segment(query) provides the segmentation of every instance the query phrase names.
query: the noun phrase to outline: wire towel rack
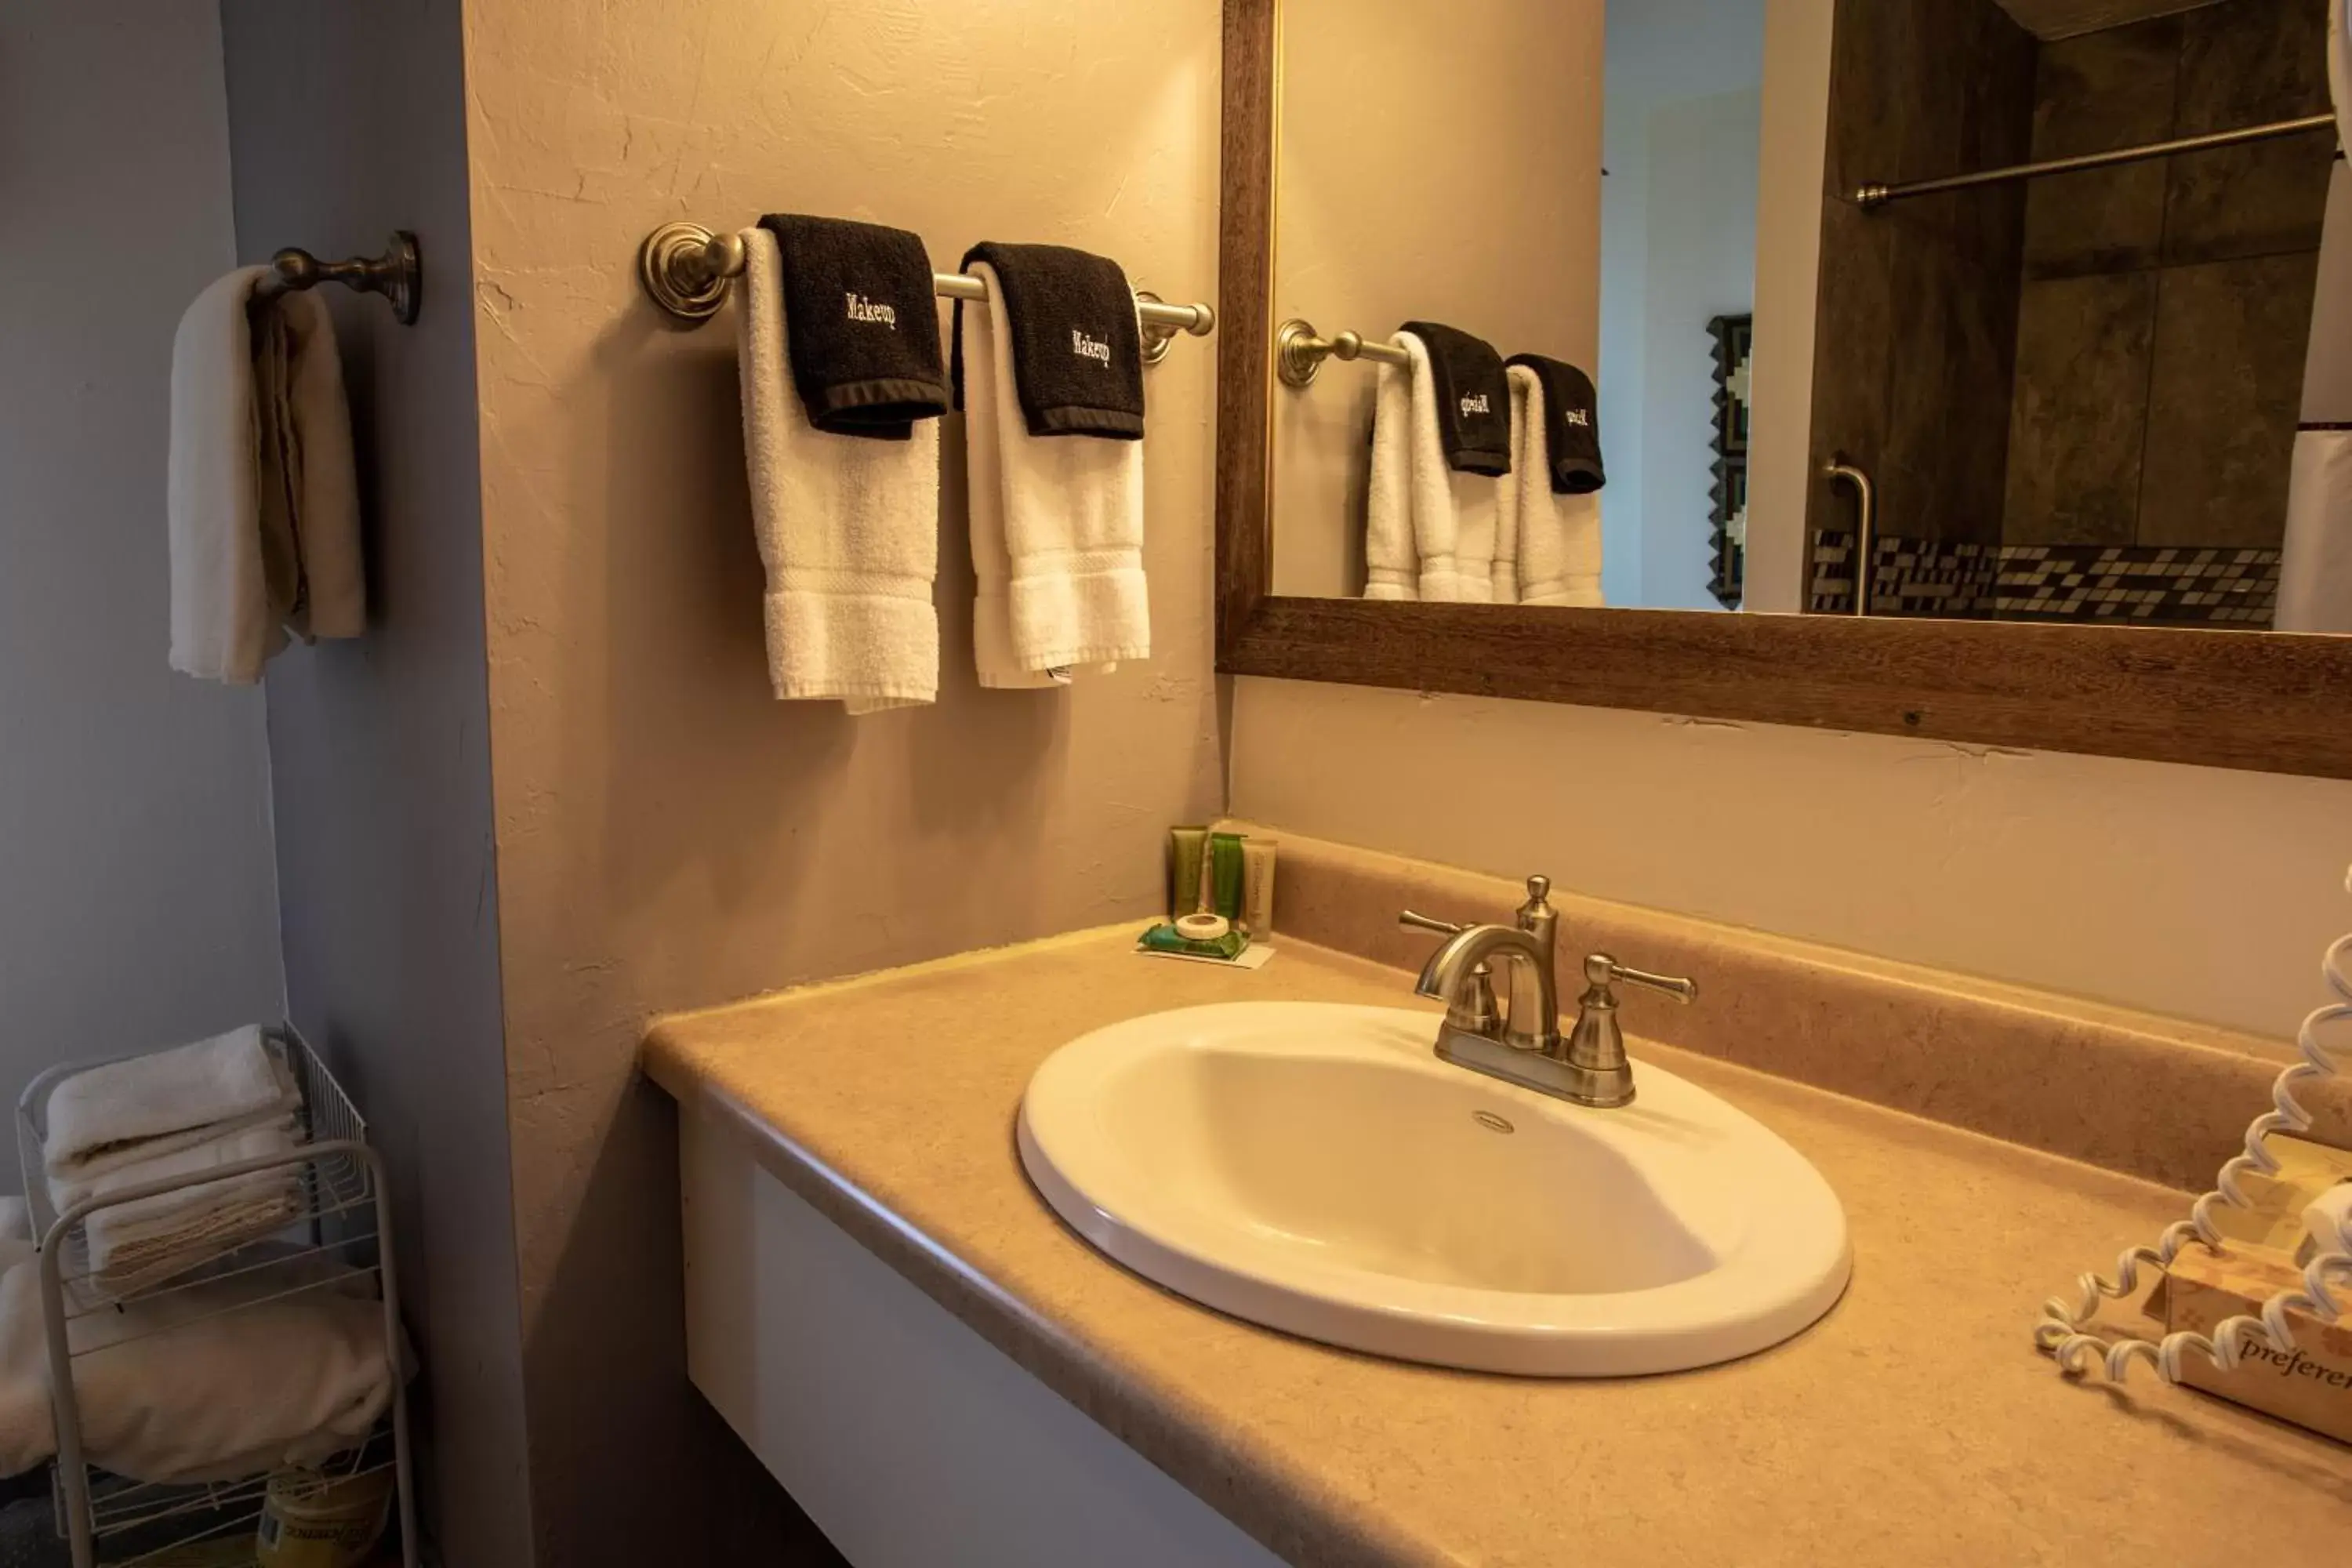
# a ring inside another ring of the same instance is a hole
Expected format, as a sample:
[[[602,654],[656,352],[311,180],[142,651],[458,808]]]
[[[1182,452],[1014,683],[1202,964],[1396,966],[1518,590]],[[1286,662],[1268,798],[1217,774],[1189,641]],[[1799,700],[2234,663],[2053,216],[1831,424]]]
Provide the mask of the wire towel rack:
[[[637,256],[640,286],[654,303],[677,321],[695,326],[718,312],[733,279],[744,272],[743,243],[736,233],[719,234],[694,223],[675,222],[655,228],[642,243]],[[1215,313],[1207,303],[1169,304],[1150,291],[1135,290],[1144,363],[1159,363],[1175,334],[1206,336],[1214,330]],[[973,301],[987,299],[985,284],[974,275],[933,274],[936,295]]]
[[[301,1141],[285,1152],[208,1168],[194,1175],[128,1186],[79,1201],[60,1214],[50,1201],[43,1156],[48,1096],[59,1082],[93,1064],[79,1061],[48,1069],[28,1084],[18,1102],[18,1140],[26,1203],[35,1234],[58,1447],[52,1492],[58,1532],[69,1543],[75,1568],[145,1563],[179,1546],[250,1534],[257,1528],[272,1473],[223,1481],[162,1484],[110,1474],[86,1459],[75,1363],[132,1342],[122,1336],[77,1347],[70,1326],[79,1319],[232,1281],[252,1298],[173,1323],[183,1328],[219,1311],[236,1311],[312,1291],[352,1288],[372,1274],[381,1311],[390,1383],[388,1409],[373,1432],[291,1487],[330,1488],[366,1475],[390,1471],[404,1568],[420,1568],[404,1382],[404,1360],[388,1187],[362,1115],[310,1046],[289,1025],[264,1030],[268,1047],[299,1087]],[[168,1276],[118,1289],[94,1268],[86,1227],[90,1213],[167,1192],[289,1167],[299,1199],[266,1237],[231,1235],[211,1254],[183,1259]],[[294,1479],[280,1470],[281,1491]]]

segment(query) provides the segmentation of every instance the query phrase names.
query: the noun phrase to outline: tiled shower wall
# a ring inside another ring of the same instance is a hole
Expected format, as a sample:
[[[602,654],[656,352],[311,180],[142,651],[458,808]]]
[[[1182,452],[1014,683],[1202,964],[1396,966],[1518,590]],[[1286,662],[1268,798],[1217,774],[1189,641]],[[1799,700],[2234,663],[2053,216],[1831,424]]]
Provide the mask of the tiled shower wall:
[[[2308,135],[2035,181],[2027,196],[2013,400],[2000,539],[2011,545],[2190,546],[2273,550],[2279,546],[2333,137]],[[2323,6],[2315,0],[2222,0],[2220,5],[2042,45],[2035,80],[2032,157],[2053,157],[2327,111]]]
[[[1866,214],[1849,198],[1856,184],[1931,178],[2024,160],[2033,124],[2034,39],[1991,0],[1838,0],[1835,16],[1811,431],[1813,471],[1839,451],[1874,475],[1886,529],[1928,539],[1998,542],[2009,437],[2024,224],[2024,195],[2012,185],[1908,200]],[[1808,531],[1852,528],[1852,497],[1817,481],[1809,488]]]

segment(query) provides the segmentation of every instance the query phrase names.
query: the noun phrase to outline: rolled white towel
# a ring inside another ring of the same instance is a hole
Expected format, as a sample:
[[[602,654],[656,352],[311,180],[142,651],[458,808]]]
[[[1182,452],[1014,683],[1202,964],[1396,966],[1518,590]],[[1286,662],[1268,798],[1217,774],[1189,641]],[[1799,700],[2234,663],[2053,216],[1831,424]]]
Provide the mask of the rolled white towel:
[[[257,1026],[248,1026],[177,1048],[99,1066],[70,1076],[53,1087],[45,1104],[44,1163],[51,1177],[80,1184],[114,1170],[213,1141],[227,1132],[278,1121],[299,1107],[299,1089]]]

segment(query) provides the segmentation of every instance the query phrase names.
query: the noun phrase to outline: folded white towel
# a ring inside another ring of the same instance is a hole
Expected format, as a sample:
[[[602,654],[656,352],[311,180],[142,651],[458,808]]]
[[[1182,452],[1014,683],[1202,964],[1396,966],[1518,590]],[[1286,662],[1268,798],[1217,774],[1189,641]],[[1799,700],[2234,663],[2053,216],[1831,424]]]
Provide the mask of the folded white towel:
[[[1534,371],[1523,365],[1509,365],[1506,373],[1511,395],[1512,472],[1502,479],[1504,523],[1498,531],[1496,601],[1535,605],[1598,606],[1603,603],[1601,587],[1601,538],[1597,495],[1560,495],[1551,488],[1546,407],[1541,382]],[[1514,590],[1507,598],[1504,589],[1507,573]]]
[[[1376,389],[1373,442],[1367,513],[1367,598],[1485,603],[1494,599],[1503,478],[1455,471],[1445,461],[1440,437],[1435,389],[1426,346],[1416,334],[1400,331],[1392,341],[1409,356],[1406,366],[1381,365]]]
[[[303,1212],[299,1165],[288,1164],[170,1191],[93,1210],[84,1220],[89,1275],[77,1287],[89,1300],[119,1298],[163,1283],[232,1247],[268,1236],[289,1225]],[[290,1152],[302,1141],[290,1115],[270,1124],[246,1128],[199,1144],[112,1169],[89,1180],[49,1179],[52,1205],[60,1215],[79,1203],[153,1181],[195,1177],[211,1169]]]
[[[757,226],[742,231],[747,269],[739,289],[739,371],[753,518],[767,579],[765,622],[771,686],[779,700],[840,700],[853,715],[935,701],[940,663],[938,624],[933,595],[938,547],[939,420],[915,419],[908,441],[823,433],[812,424],[790,380],[780,257],[774,235]]]
[[[85,1453],[89,1462],[142,1481],[170,1483],[236,1479],[281,1466],[314,1464],[362,1440],[390,1405],[396,1370],[387,1354],[381,1304],[369,1297],[367,1277],[308,1258],[68,1321]],[[19,1474],[46,1461],[56,1450],[37,1262],[27,1260],[0,1275],[0,1475]]]
[[[200,678],[249,685],[289,637],[354,637],[364,629],[364,593],[349,417],[331,318],[323,302],[302,291],[256,302],[255,289],[269,269],[246,267],[207,287],[184,313],[174,337],[166,512],[172,567],[171,667]]]
[[[65,1079],[52,1089],[45,1105],[44,1163],[50,1176],[76,1183],[212,1141],[228,1132],[279,1121],[299,1108],[299,1089],[257,1026],[247,1026],[180,1047],[91,1068]]]
[[[1013,671],[1031,675],[1150,657],[1149,594],[1143,565],[1143,443],[1085,436],[1031,436],[1023,418],[1013,379],[1011,323],[993,268],[975,260],[968,269],[987,287],[987,303],[965,308],[966,442],[992,447],[1002,527],[1001,557],[979,498],[982,486],[975,462],[972,541],[976,575],[989,583],[1003,560],[1003,610],[975,601],[975,656],[983,660],[983,684],[1003,684],[1004,659],[992,642],[995,624],[1006,628]],[[984,378],[991,384],[983,418],[973,414],[972,388]],[[976,318],[984,315],[989,329],[975,335]]]

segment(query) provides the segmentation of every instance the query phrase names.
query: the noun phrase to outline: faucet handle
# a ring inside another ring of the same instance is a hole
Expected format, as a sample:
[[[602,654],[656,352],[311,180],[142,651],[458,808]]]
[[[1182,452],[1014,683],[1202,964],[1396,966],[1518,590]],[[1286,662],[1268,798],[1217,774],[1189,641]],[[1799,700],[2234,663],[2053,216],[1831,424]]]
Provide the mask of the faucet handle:
[[[1454,936],[1468,928],[1465,925],[1449,922],[1406,910],[1399,914],[1399,926],[1449,937]]]
[[[1606,953],[1593,953],[1584,960],[1584,974],[1589,987],[1605,993],[1612,981],[1631,984],[1663,993],[1684,1004],[1694,1002],[1699,994],[1696,983],[1689,978],[1662,975],[1621,965]]]

